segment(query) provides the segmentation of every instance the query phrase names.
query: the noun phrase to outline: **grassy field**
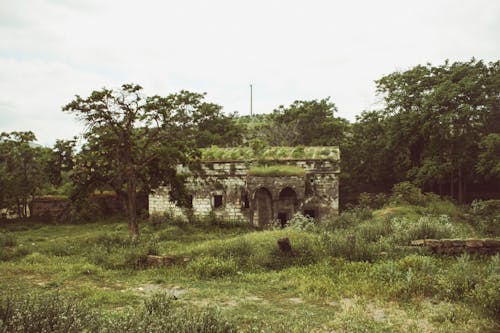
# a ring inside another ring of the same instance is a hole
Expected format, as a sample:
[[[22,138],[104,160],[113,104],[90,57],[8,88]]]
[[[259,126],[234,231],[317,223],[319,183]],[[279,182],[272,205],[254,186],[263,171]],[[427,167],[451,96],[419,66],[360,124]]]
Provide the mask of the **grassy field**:
[[[426,206],[392,205],[374,211],[359,208],[345,213],[337,219],[315,225],[300,217],[292,227],[279,230],[257,231],[243,225],[182,224],[159,218],[142,222],[140,242],[129,241],[125,220],[113,219],[78,225],[48,225],[32,222],[2,224],[0,240],[0,333],[25,326],[20,317],[33,316],[36,311],[61,319],[61,311],[73,320],[74,331],[194,331],[196,326],[199,331],[310,332],[498,332],[500,328],[500,258],[463,255],[459,257],[438,257],[408,246],[410,239],[426,237],[480,237],[485,235],[472,218],[450,203],[441,202]],[[177,259],[174,265],[156,268],[146,267],[144,257],[149,254],[168,254]],[[279,252],[276,241],[284,236],[290,239],[296,255]],[[8,320],[14,321],[16,310],[19,315],[15,325],[7,326]],[[72,331],[61,326],[60,331]]]

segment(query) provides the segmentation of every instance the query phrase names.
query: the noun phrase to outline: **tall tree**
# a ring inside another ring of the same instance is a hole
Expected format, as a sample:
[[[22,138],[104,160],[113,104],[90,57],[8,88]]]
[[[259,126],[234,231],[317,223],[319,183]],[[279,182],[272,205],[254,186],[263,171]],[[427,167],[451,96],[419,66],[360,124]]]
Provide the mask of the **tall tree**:
[[[465,197],[466,185],[472,178],[481,138],[489,133],[499,131],[500,93],[500,62],[485,64],[484,62],[473,59],[467,62],[446,62],[441,66],[420,65],[403,72],[396,72],[386,76],[377,81],[377,91],[384,96],[386,103],[386,113],[390,116],[388,131],[391,150],[406,151],[410,166],[406,176],[425,185],[441,184],[447,173],[450,187],[450,194],[463,203]]]
[[[217,106],[204,102],[204,95],[185,91],[163,97],[159,96],[146,97],[141,94],[142,87],[134,84],[125,84],[120,89],[112,90],[105,88],[99,91],[95,91],[87,98],[77,97],[70,103],[64,107],[63,111],[75,113],[86,125],[85,137],[87,141],[78,156],[73,178],[76,183],[85,185],[89,190],[102,185],[112,187],[125,203],[129,230],[132,237],[137,237],[139,233],[137,217],[137,191],[149,192],[150,188],[158,186],[162,182],[175,176],[175,165],[197,154],[195,137],[200,124],[204,123],[215,113],[221,111]]]
[[[17,215],[21,218],[26,218],[30,216],[29,206],[31,201],[37,194],[48,182],[47,174],[45,172],[50,150],[42,147],[35,144],[36,138],[32,132],[11,132],[11,133],[0,133],[0,207],[5,208],[10,208],[15,207]]]

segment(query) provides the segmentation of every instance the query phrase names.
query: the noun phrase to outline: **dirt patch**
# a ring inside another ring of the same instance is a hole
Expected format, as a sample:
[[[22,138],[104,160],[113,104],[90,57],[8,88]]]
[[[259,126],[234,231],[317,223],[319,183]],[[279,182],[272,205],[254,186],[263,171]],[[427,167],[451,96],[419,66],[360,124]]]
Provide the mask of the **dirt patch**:
[[[163,286],[154,284],[143,284],[135,288],[132,288],[133,291],[140,294],[147,295],[155,293],[161,293],[163,292],[175,297],[179,297],[187,293],[189,291],[186,289],[184,289],[178,286],[174,286],[168,287]]]

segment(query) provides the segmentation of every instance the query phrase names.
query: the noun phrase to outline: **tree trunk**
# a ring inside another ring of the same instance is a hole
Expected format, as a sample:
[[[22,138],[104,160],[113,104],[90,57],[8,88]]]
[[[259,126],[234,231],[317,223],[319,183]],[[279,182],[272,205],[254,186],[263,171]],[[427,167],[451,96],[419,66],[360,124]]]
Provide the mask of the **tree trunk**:
[[[450,177],[450,196],[453,200],[454,196],[454,177],[453,172],[452,170]]]
[[[139,237],[139,231],[136,213],[137,200],[136,195],[136,189],[137,185],[136,182],[135,175],[131,174],[133,175],[129,175],[127,186],[127,196],[128,198],[127,205],[128,225],[130,236],[134,239]]]
[[[458,172],[458,202],[459,204],[463,204],[464,200],[463,195],[464,197],[463,188],[463,180],[462,169],[463,168],[459,167]]]

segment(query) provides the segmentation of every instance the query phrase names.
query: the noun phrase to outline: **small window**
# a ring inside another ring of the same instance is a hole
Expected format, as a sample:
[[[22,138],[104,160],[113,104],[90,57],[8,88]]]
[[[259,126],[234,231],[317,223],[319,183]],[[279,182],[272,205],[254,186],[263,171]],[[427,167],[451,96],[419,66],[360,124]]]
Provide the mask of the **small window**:
[[[245,194],[243,200],[244,209],[245,208],[249,208],[249,203],[248,194]]]
[[[222,207],[223,203],[223,196],[221,195],[214,195],[214,208],[218,208]]]

